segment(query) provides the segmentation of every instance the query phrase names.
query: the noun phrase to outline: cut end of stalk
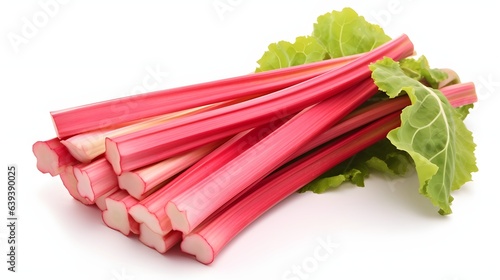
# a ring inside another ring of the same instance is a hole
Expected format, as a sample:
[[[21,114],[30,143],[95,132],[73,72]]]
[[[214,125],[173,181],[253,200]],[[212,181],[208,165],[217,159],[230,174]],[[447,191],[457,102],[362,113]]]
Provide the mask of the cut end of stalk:
[[[118,183],[120,188],[125,190],[133,197],[139,200],[141,199],[146,191],[145,188],[146,188],[146,184],[145,183],[140,176],[133,172],[123,172],[122,174],[118,176]]]
[[[89,177],[78,168],[74,168],[74,174],[76,178],[77,182],[77,189],[79,194],[83,197],[88,199],[93,202],[95,202],[95,195],[92,189],[91,183]]]
[[[100,210],[103,211],[107,210],[106,198],[110,196],[114,193],[118,191],[119,191],[118,185],[108,191],[102,195],[96,198],[95,199],[95,203]]]
[[[207,265],[213,262],[215,256],[213,248],[210,245],[201,235],[197,234],[189,234],[183,238],[183,240],[180,245],[183,252],[193,255],[200,262]]]
[[[105,155],[106,158],[111,165],[114,171],[117,175],[121,175],[123,171],[121,165],[120,155],[116,142],[108,138],[106,138],[105,143],[106,150]]]
[[[73,166],[67,166],[64,171],[59,174],[60,178],[63,183],[63,184],[71,196],[76,200],[80,202],[85,205],[89,205],[93,204],[93,202],[86,198],[80,195],[80,194],[77,189],[77,180],[73,172]]]
[[[180,231],[185,234],[189,233],[191,231],[187,216],[185,211],[180,211],[174,203],[170,202],[169,201],[167,205],[165,208],[168,218],[169,217],[173,229],[176,230]]]
[[[57,164],[58,160],[58,156],[49,146],[49,145],[42,141],[38,141],[32,145],[32,150],[37,160],[37,165],[36,163],[37,168],[40,172],[45,174],[48,173],[52,176],[55,176],[59,174],[63,171],[63,168],[59,168]]]
[[[166,248],[164,240],[162,235],[158,234],[150,229],[147,225],[146,225],[142,223],[139,226],[139,232],[140,230],[139,238],[140,242],[153,249],[154,249],[160,253],[165,253],[168,249]]]
[[[459,75],[454,70],[446,68],[440,70],[446,73],[447,74],[447,78],[440,82],[439,81],[438,88],[440,88],[456,84],[458,84],[461,82],[460,79]]]
[[[150,212],[144,205],[140,204],[136,204],[129,209],[129,213],[132,218],[139,223],[146,225],[149,229],[157,234],[164,235],[171,231],[172,229],[170,222],[166,223],[161,223],[160,222],[155,214]],[[162,225],[163,224],[163,228]]]
[[[122,202],[109,199],[105,199],[107,210],[102,212],[102,218],[105,224],[109,227],[120,232],[125,235],[129,235],[131,232],[131,227],[129,219],[129,215],[126,207],[124,203]]]

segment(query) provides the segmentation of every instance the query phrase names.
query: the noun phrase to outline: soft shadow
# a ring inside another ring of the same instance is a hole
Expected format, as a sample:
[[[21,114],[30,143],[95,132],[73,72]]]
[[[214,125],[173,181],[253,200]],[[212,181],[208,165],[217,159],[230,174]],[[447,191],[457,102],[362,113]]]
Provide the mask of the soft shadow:
[[[383,175],[375,173],[370,176],[370,179],[367,180],[365,188],[372,193],[375,199],[379,199],[383,202],[390,203],[395,210],[408,213],[411,212],[417,215],[427,218],[442,219],[446,217],[438,213],[439,208],[433,205],[430,199],[419,193],[419,183],[418,178],[415,173],[405,177],[389,178]]]
[[[63,225],[71,224],[73,225],[64,227],[69,229],[74,228],[74,225],[83,225],[87,227],[103,226],[101,215],[101,211],[97,207],[90,205],[85,205],[72,198],[62,184],[51,183],[41,187],[38,191],[37,195],[40,200],[51,213],[59,223]]]

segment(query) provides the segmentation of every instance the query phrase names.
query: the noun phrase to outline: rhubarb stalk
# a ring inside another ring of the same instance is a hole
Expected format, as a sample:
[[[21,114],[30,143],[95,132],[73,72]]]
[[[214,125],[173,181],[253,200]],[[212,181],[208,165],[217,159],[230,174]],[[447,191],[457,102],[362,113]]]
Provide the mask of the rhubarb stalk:
[[[368,118],[376,116],[381,113],[380,108],[385,108],[390,114],[370,124],[359,130],[341,138],[295,161],[265,178],[245,191],[237,200],[225,206],[223,210],[213,215],[193,231],[185,236],[180,248],[185,252],[195,255],[198,261],[207,264],[211,263],[224,246],[242,230],[266,211],[285,198],[303,186],[331,168],[381,139],[385,137],[388,132],[400,124],[399,116],[400,111],[393,110],[409,102],[408,96],[402,96],[395,99],[383,101],[363,108],[352,114],[343,123],[351,122],[354,126],[363,122]],[[440,89],[454,107],[459,107],[478,101],[473,83],[461,83]],[[347,127],[341,124],[336,127]]]
[[[238,233],[270,208],[293,193],[306,184],[349,157],[384,138],[390,130],[398,126],[400,122],[398,113],[393,113],[318,150],[294,162],[264,179],[250,189],[247,195],[243,196],[231,205],[184,237],[180,247],[184,252],[194,255],[199,262],[206,264],[210,264],[228,242],[234,238]]]
[[[58,137],[65,138],[81,133],[115,126],[119,124],[183,110],[230,100],[265,94],[284,88],[309,79],[331,69],[347,63],[358,57],[358,55],[332,59],[291,67],[258,73],[181,87],[163,90],[105,101],[51,112],[51,114]]]
[[[118,188],[118,184],[117,177],[114,173],[110,164],[106,160],[105,158],[101,158],[87,164],[82,163],[74,166],[74,174],[77,180],[77,187],[78,191],[82,196],[87,198],[91,201],[94,201],[99,197],[113,190]]]
[[[125,190],[133,197],[137,199],[142,199],[144,195],[161,186],[169,179],[180,172],[192,165],[219,146],[224,141],[219,141],[210,143],[199,148],[146,167],[133,171],[125,172],[118,176],[118,183],[120,188]]]
[[[77,134],[60,142],[67,147],[69,151],[75,158],[81,162],[89,162],[105,152],[105,139],[108,138],[124,135],[157,125],[178,118],[183,117],[226,106],[240,102],[245,100],[233,100],[204,106],[196,108],[188,109],[181,111],[153,117],[114,129],[103,129]]]
[[[218,169],[252,146],[282,125],[285,120],[279,119],[273,122],[240,134],[231,139],[181,174],[171,182],[131,208],[131,213],[136,220],[146,224],[155,232],[159,234],[165,234],[173,229],[164,209],[168,201],[174,197],[177,193],[181,193],[186,187],[200,182],[211,174],[212,170]],[[346,133],[393,112],[399,112],[411,102],[407,96],[402,96],[397,98],[385,100],[360,108],[350,114],[339,123],[305,145],[290,158],[293,158]],[[470,83],[464,83],[440,89],[452,105],[458,107],[476,100],[474,85]]]
[[[377,88],[371,79],[367,79],[358,85],[304,110],[295,116],[267,137],[218,170],[214,170],[212,174],[199,183],[192,186],[168,202],[166,209],[167,214],[171,221],[173,229],[188,233],[219,208],[252,184],[264,177],[282,164],[303,146],[335,124],[377,92]]]
[[[182,173],[172,181],[131,208],[130,212],[134,219],[147,225],[150,229],[158,234],[163,235],[167,233],[172,229],[170,221],[167,216],[165,211],[165,207],[168,201],[177,195],[181,193],[188,187],[201,181],[210,175],[212,171],[221,167],[271,133],[284,123],[284,119],[278,119],[272,122],[238,134],[230,139]]]
[[[68,165],[64,170],[65,171],[60,172],[59,176],[65,187],[71,196],[78,201],[85,205],[89,205],[94,204],[94,202],[84,197],[78,192],[77,185],[77,180],[74,174],[72,165]]]
[[[345,65],[290,87],[259,97],[233,105],[190,116],[137,132],[114,138],[106,138],[106,157],[112,165],[117,174],[128,171],[156,162],[216,140],[235,134],[239,132],[268,122],[279,113],[281,118],[299,111],[353,86],[370,77],[371,72],[367,65],[385,56],[391,57],[397,60],[412,54],[413,46],[407,36],[403,35],[365,54]]]
[[[52,176],[55,176],[63,172],[66,166],[77,164],[78,160],[73,157],[65,146],[61,142],[58,138],[54,138],[46,141],[38,141],[33,144],[32,149],[33,153],[37,160],[37,168],[40,172],[44,173],[48,173]]]

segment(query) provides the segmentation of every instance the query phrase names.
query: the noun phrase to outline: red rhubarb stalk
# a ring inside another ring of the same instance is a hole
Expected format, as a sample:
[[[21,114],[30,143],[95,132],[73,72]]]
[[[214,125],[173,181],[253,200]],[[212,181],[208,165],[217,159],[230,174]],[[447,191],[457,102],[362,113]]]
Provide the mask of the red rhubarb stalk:
[[[349,135],[345,136],[310,154],[294,162],[262,180],[244,192],[238,199],[224,207],[219,211],[186,236],[181,244],[181,250],[194,255],[202,263],[209,264],[228,242],[249,224],[277,203],[327,170],[377,141],[385,137],[389,130],[398,126],[400,122],[399,118],[400,110],[393,110],[404,105],[409,102],[408,96],[402,96],[395,99],[383,101],[360,109],[353,113],[342,123],[336,126],[339,133],[344,134],[342,127],[350,123],[356,128],[368,118],[372,117],[378,118],[380,112],[388,112],[386,116]],[[477,101],[474,84],[470,83],[462,83],[440,89],[454,107],[470,104]]]
[[[165,211],[165,207],[168,201],[177,195],[183,192],[187,187],[195,184],[210,176],[212,171],[222,167],[244,151],[271,133],[284,123],[284,119],[278,119],[269,123],[238,134],[230,139],[182,173],[172,181],[131,208],[130,212],[134,219],[147,225],[153,231],[158,234],[163,235],[167,233],[172,229],[170,221],[167,216]]]
[[[400,124],[399,113],[393,113],[316,151],[294,162],[264,179],[251,188],[247,195],[243,196],[231,205],[184,237],[180,247],[183,251],[195,256],[198,261],[205,264],[210,264],[228,242],[232,239],[242,230],[266,211],[326,171],[362,150],[384,138],[389,131]]]
[[[73,157],[65,146],[61,142],[58,138],[54,138],[46,141],[38,141],[32,145],[32,150],[37,160],[37,168],[40,172],[44,173],[48,173],[53,176],[60,174],[64,170],[66,166],[71,165],[77,164],[78,160]]]
[[[120,136],[148,128],[152,126],[167,122],[177,118],[183,117],[226,106],[244,101],[243,99],[239,100],[233,100],[204,106],[196,108],[188,109],[181,111],[153,117],[114,129],[100,129],[75,135],[60,142],[66,146],[71,154],[80,162],[89,162],[105,152],[105,139],[107,138]]]
[[[464,83],[454,84],[443,87],[439,89],[445,96],[447,96],[449,101],[452,106],[457,107],[472,104],[477,102],[477,96],[475,87],[474,83],[470,82],[466,82]]]
[[[253,145],[273,131],[283,123],[282,119],[273,122],[239,134],[228,141],[220,147],[199,161],[193,166],[179,175],[179,176],[157,191],[141,201],[130,210],[130,214],[138,221],[146,225],[154,232],[159,235],[165,235],[173,229],[165,211],[165,207],[168,201],[176,195],[181,193],[186,187],[201,181],[212,173],[210,170],[219,168]]]
[[[119,187],[125,190],[133,197],[140,200],[146,194],[159,187],[172,177],[195,163],[212,151],[220,145],[223,141],[218,141],[216,142],[207,144],[199,148],[180,155],[176,156],[152,165],[147,166],[134,171],[124,172],[118,176]]]
[[[94,204],[94,202],[84,197],[78,192],[77,185],[77,180],[75,176],[74,177],[73,167],[72,165],[68,165],[64,170],[65,171],[60,172],[59,176],[64,186],[72,197],[78,201],[85,205],[89,205]]]
[[[194,165],[182,173],[166,186],[151,195],[132,208],[131,212],[135,219],[146,224],[154,231],[159,234],[165,234],[172,229],[171,224],[164,209],[168,201],[174,197],[177,193],[181,193],[186,187],[200,182],[211,174],[212,170],[217,170],[265,137],[282,125],[285,120],[278,119],[273,122],[261,126],[246,132],[241,133],[233,138],[199,161]],[[297,152],[295,156],[299,155],[333,139],[341,135],[393,112],[399,111],[411,103],[406,95],[397,98],[383,101],[361,108],[350,114],[340,123],[314,139]],[[455,85],[456,90],[450,91],[448,87],[443,88],[442,91],[447,97],[451,104],[457,107],[464,103],[460,99],[472,100],[475,96],[474,86],[470,84]]]
[[[158,234],[164,234],[172,229],[170,222],[164,209],[168,201],[174,197],[177,193],[181,193],[186,187],[200,182],[211,174],[212,170],[218,169],[255,144],[283,124],[284,119],[279,119],[275,121],[253,129],[249,132],[241,133],[230,140],[191,167],[176,178],[165,187],[160,189],[133,207],[131,211],[133,216],[142,223],[146,224]],[[332,139],[372,121],[393,112],[400,110],[409,104],[409,99],[405,97],[400,97],[395,99],[385,101],[370,105],[358,110],[347,117],[340,123],[313,140],[296,153],[298,155],[304,153]]]
[[[370,77],[369,64],[385,56],[398,60],[413,53],[413,45],[407,36],[403,35],[365,54],[345,65],[290,87],[259,97],[233,105],[188,117],[119,137],[106,139],[106,156],[117,174],[139,168],[145,165],[154,163],[202,145],[268,122],[279,113],[280,118],[297,112],[351,87]]]
[[[118,188],[118,184],[117,177],[112,168],[105,158],[101,158],[87,164],[82,163],[74,166],[74,174],[77,180],[77,187],[78,191],[82,196],[87,198],[91,201],[94,201],[99,197],[108,193],[114,189]]]
[[[277,168],[293,155],[303,146],[335,124],[377,92],[377,88],[371,79],[366,79],[360,84],[304,110],[288,121],[274,132],[221,168],[213,171],[212,175],[195,185],[191,186],[179,195],[168,202],[166,209],[167,214],[172,224],[173,229],[188,233],[219,208],[250,186]]]
[[[263,95],[287,87],[314,77],[331,69],[348,63],[359,56],[352,56],[332,59],[291,67],[263,72],[203,83],[158,91],[100,102],[52,112],[51,114],[58,137],[63,138],[90,131],[100,129],[146,118],[225,101],[256,95]]]

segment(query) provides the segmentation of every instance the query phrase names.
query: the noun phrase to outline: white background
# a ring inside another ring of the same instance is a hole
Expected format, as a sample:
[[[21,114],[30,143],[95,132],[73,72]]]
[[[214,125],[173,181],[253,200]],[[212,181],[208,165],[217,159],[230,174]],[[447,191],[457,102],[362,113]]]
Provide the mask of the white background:
[[[416,279],[439,280],[500,279],[500,252],[498,164],[498,131],[500,76],[498,68],[498,12],[493,1],[412,1],[408,0],[350,1],[248,1],[244,0],[152,1],[61,1],[48,17],[41,4],[49,1],[3,1],[0,5],[0,73],[2,104],[1,182],[6,182],[6,166],[13,162],[19,168],[18,209],[18,270],[16,274],[7,272],[7,226],[0,226],[1,279],[34,279],[38,277],[57,279],[104,279],[108,280],[155,279]],[[454,193],[453,214],[442,218],[426,198],[419,195],[415,176],[390,182],[381,177],[372,176],[364,189],[348,186],[324,195],[303,194],[294,195],[263,216],[231,242],[211,266],[205,266],[184,255],[177,249],[164,256],[104,226],[98,210],[80,205],[68,195],[58,178],[37,172],[30,146],[37,140],[51,139],[54,135],[49,111],[132,94],[137,91],[153,69],[160,72],[155,89],[165,88],[250,73],[269,43],[309,34],[318,15],[349,6],[371,21],[380,24],[392,38],[406,32],[414,43],[417,52],[427,56],[432,66],[452,68],[466,81],[475,81],[480,99],[467,121],[467,125],[474,133],[480,172],[474,174],[473,181]],[[323,260],[314,260],[314,254],[324,240],[339,245]],[[6,190],[2,188],[0,210],[2,219],[7,219]],[[35,30],[23,35],[27,22],[36,23]],[[218,13],[213,4],[229,5],[230,9]],[[305,275],[292,274],[293,267],[300,267]],[[25,38],[18,44],[11,43],[12,36]]]

